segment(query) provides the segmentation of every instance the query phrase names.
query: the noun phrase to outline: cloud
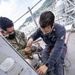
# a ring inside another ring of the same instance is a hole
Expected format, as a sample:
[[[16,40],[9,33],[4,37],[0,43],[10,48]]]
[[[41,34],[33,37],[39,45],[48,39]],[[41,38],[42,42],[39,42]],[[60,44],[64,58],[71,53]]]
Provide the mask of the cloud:
[[[12,15],[14,9],[15,10],[16,9],[16,5],[15,0],[9,0],[11,1],[8,0],[6,1],[2,1],[0,5],[0,16],[4,16],[9,17]]]

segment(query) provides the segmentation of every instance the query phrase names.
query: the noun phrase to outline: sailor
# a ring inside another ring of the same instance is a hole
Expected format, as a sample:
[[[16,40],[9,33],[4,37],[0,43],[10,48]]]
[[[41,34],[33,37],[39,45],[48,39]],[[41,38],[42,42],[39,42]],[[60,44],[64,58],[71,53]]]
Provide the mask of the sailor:
[[[43,65],[38,68],[37,70],[41,75],[47,72],[48,75],[52,75],[50,74],[52,73],[56,75],[63,75],[63,67],[65,52],[64,47],[66,49],[67,48],[65,42],[65,37],[66,31],[64,27],[65,26],[59,25],[61,24],[54,23],[55,18],[54,14],[50,11],[46,11],[44,12],[40,15],[39,24],[40,24],[40,28],[36,29],[38,30],[30,36],[28,41],[27,44],[29,46],[31,46],[33,42],[34,41],[40,37],[41,37],[46,44],[46,48],[42,51],[42,59]],[[28,52],[27,50],[26,52]]]

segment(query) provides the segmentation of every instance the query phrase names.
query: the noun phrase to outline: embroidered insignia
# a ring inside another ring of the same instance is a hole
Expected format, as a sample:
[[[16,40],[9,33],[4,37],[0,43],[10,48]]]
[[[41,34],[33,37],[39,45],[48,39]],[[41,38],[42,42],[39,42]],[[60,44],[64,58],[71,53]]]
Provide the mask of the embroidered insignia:
[[[62,41],[64,38],[64,36],[62,36],[61,39]]]

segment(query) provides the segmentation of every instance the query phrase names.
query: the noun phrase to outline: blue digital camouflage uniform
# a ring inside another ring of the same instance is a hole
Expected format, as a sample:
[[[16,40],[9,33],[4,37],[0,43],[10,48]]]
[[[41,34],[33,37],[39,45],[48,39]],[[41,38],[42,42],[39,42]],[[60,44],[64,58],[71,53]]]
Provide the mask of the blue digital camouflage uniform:
[[[63,70],[64,56],[65,55],[64,52],[63,48],[65,48],[63,47],[67,48],[65,42],[64,44],[66,31],[64,27],[60,25],[55,23],[54,26],[54,27],[51,33],[44,35],[39,27],[36,32],[29,37],[34,39],[32,40],[35,40],[39,38],[40,36],[46,44],[46,48],[43,50],[42,54],[42,58],[43,64],[44,64],[48,66],[48,71],[47,72],[55,71],[53,72],[57,75],[62,75]]]

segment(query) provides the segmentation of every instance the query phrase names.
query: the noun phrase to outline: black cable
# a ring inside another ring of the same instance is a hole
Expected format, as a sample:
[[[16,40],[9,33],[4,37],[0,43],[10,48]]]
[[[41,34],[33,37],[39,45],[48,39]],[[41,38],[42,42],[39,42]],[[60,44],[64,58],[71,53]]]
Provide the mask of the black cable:
[[[69,59],[66,57],[66,59],[69,63],[70,64],[66,67],[71,67],[71,63]]]
[[[69,59],[66,57],[65,58],[69,63],[69,65],[68,66],[64,64],[63,67],[63,75],[64,75],[64,68],[66,67],[67,68],[71,67],[71,63]]]

